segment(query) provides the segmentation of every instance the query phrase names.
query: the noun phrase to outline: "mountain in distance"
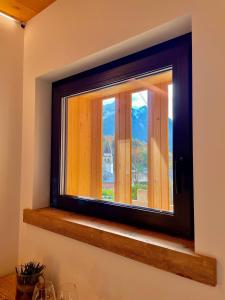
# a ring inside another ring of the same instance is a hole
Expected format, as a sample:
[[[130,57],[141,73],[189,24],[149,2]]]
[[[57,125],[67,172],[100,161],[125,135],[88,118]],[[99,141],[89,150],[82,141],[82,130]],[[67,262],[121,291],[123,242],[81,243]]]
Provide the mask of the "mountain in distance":
[[[147,138],[148,136],[147,132],[148,122],[147,113],[147,109],[146,105],[141,107],[133,107],[132,110],[132,134],[133,138],[138,140],[144,143],[147,143]],[[103,134],[106,136],[110,136],[114,135],[115,131],[115,106],[114,102],[109,104],[105,104],[103,107]],[[172,129],[173,125],[171,119],[169,119],[169,132],[170,132],[169,136],[172,136]],[[169,151],[172,152],[172,139],[170,139],[169,142]]]
[[[134,139],[137,139],[143,142],[147,143],[148,133],[148,114],[147,107],[145,106],[141,106],[143,107],[132,108],[132,135]]]

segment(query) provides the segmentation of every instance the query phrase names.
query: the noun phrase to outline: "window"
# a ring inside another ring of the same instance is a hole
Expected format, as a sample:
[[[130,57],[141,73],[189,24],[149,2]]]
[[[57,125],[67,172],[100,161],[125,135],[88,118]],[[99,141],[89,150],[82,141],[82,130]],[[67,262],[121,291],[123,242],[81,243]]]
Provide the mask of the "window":
[[[192,137],[191,78],[191,33],[110,63],[57,82],[53,83],[52,148],[51,206],[122,222],[151,228],[191,238],[193,237]]]
[[[169,103],[169,92],[172,93],[172,70],[168,69],[138,78],[132,78],[122,83],[96,90],[68,97],[65,104],[65,126],[66,130],[65,151],[64,157],[65,181],[63,194],[98,199],[173,212],[173,193],[170,193],[173,185],[172,158],[172,96]]]

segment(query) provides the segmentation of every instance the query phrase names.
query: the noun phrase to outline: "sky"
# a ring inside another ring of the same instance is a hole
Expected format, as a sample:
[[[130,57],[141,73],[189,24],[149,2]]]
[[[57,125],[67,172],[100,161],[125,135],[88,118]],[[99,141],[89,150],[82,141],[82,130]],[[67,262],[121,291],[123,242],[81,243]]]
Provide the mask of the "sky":
[[[134,93],[132,93],[132,106],[133,108],[137,108],[145,106],[147,106],[147,90],[143,91]]]
[[[112,103],[116,100],[115,99],[113,96],[112,98],[104,99],[103,101],[103,105],[107,105]]]

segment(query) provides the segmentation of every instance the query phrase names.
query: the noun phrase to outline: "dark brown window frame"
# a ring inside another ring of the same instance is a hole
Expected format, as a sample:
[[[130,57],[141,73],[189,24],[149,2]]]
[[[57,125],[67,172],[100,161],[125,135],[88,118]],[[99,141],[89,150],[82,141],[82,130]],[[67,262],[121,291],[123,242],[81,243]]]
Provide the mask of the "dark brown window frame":
[[[192,146],[192,63],[191,40],[191,33],[185,35],[152,47],[131,55],[101,66],[53,83],[52,88],[52,112],[51,185],[51,207],[67,210],[108,219],[115,221],[157,230],[192,239],[194,235],[193,202],[193,169]],[[126,80],[133,77],[165,69],[166,68],[172,68],[173,72],[173,83],[175,87],[174,91],[173,102],[174,117],[173,124],[173,154],[174,158],[173,162],[174,182],[174,213],[163,212],[147,208],[135,207],[124,204],[107,202],[107,201],[62,195],[60,191],[61,123],[61,114],[62,102],[66,97],[89,90],[100,88]]]

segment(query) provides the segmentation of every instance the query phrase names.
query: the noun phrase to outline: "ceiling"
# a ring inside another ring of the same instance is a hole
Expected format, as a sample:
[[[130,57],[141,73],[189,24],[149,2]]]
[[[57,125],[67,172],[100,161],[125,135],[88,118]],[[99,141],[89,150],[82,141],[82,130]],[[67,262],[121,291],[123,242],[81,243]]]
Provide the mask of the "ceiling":
[[[26,22],[43,10],[52,3],[56,1],[57,0],[0,0],[0,12],[4,13],[22,22]]]

